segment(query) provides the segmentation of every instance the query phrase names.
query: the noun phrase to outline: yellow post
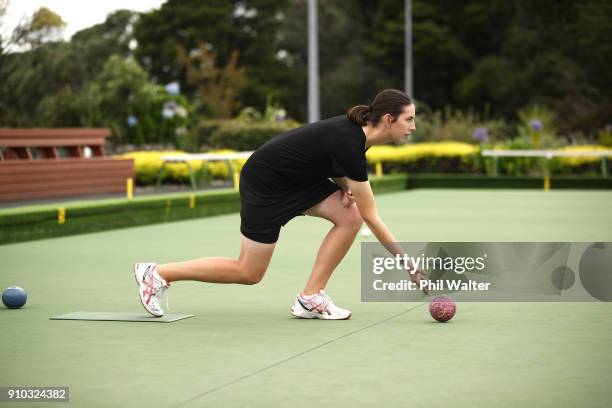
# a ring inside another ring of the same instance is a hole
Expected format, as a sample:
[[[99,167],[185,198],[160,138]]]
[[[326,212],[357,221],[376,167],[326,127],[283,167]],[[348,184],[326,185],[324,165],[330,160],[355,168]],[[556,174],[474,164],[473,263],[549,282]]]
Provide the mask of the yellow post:
[[[540,131],[533,131],[532,134],[532,144],[534,148],[535,149],[539,149],[540,145],[541,137]]]
[[[191,209],[195,208],[196,202],[196,198],[194,193],[192,193],[190,194],[189,203],[189,208]]]
[[[132,201],[133,197],[133,179],[131,178],[127,178],[126,186],[127,198],[128,201]]]
[[[551,186],[550,171],[550,157],[547,157],[544,162],[544,183],[543,187],[545,192],[549,191]]]
[[[65,208],[61,207],[59,207],[58,210],[58,224],[65,224]]]
[[[377,178],[381,178],[383,174],[382,162],[378,161],[380,162],[376,162],[375,169]]]
[[[234,189],[235,191],[239,191],[239,184],[240,174],[238,171],[234,171],[233,173],[234,185]]]

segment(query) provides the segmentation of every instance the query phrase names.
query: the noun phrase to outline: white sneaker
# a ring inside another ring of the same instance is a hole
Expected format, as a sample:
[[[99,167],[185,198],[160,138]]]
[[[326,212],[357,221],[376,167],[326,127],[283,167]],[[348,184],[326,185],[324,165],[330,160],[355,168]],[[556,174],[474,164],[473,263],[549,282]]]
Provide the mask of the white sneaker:
[[[290,313],[294,316],[300,318],[312,319],[339,320],[345,320],[351,318],[351,311],[337,307],[329,296],[321,289],[318,294],[307,300],[303,295],[298,294]]]
[[[164,292],[169,286],[166,281],[159,276],[156,269],[157,265],[154,263],[136,263],[134,267],[134,272],[136,280],[139,286],[139,296],[142,304],[147,311],[154,316],[159,317],[163,316],[164,312],[160,305],[160,300]]]

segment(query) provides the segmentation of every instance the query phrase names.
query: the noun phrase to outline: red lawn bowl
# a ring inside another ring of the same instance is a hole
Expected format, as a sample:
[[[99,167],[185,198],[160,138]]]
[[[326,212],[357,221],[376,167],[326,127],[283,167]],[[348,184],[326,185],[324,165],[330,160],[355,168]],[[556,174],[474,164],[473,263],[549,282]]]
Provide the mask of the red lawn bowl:
[[[433,318],[439,322],[445,322],[453,318],[455,314],[456,310],[456,303],[448,296],[444,295],[434,297],[429,305],[429,310],[430,314]]]

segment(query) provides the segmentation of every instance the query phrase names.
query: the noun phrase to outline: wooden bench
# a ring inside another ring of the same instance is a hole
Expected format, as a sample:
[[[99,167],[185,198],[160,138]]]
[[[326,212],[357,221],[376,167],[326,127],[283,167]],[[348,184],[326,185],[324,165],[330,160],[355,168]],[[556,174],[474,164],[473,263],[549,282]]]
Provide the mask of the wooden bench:
[[[50,198],[61,198],[95,194],[117,193],[126,192],[126,179],[134,177],[134,169],[133,160],[116,160],[107,156],[104,147],[106,139],[111,133],[109,129],[95,128],[56,128],[52,129],[0,129],[0,202],[14,202]]]

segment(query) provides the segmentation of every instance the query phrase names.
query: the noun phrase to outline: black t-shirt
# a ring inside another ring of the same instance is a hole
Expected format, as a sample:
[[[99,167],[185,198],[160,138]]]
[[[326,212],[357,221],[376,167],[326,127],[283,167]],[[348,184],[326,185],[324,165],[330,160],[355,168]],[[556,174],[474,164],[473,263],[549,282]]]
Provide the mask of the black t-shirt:
[[[247,161],[241,175],[254,188],[262,192],[282,191],[313,183],[324,178],[337,177],[347,177],[356,181],[368,181],[365,151],[365,135],[360,126],[350,121],[347,116],[343,115],[316,122],[290,131],[269,141],[256,150]]]

